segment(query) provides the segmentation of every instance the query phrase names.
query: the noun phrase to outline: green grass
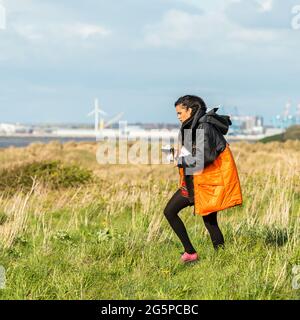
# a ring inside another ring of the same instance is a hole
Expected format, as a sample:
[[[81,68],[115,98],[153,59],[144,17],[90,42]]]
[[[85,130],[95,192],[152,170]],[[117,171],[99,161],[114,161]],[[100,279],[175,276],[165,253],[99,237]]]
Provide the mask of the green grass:
[[[171,229],[163,219],[159,231],[153,239],[147,242],[150,216],[145,217],[137,208],[135,214],[135,227],[132,228],[133,219],[132,212],[128,207],[117,214],[107,214],[104,203],[99,202],[85,207],[76,212],[77,225],[68,223],[75,217],[73,211],[66,209],[47,213],[44,223],[50,227],[48,235],[40,231],[41,217],[31,217],[26,231],[16,239],[11,247],[0,250],[0,264],[6,268],[7,277],[6,288],[0,291],[0,299],[300,299],[300,290],[292,290],[292,266],[300,262],[300,246],[291,247],[288,239],[299,239],[292,222],[288,228],[255,225],[250,227],[244,222],[239,208],[223,214],[232,215],[236,213],[242,217],[236,223],[240,223],[238,228],[223,219],[221,225],[226,242],[226,250],[214,251],[208,235],[203,225],[201,217],[192,217],[190,209],[185,209],[182,215],[190,234],[192,240],[200,255],[199,262],[189,265],[183,265],[179,261],[181,246],[175,235],[163,236]]]
[[[225,249],[215,252],[201,217],[192,215],[193,208],[186,208],[180,214],[185,224],[192,242],[199,255],[199,262],[185,265],[180,262],[180,253],[184,249],[163,215],[164,206],[178,187],[178,171],[170,166],[96,166],[89,145],[82,149],[69,147],[64,151],[58,150],[62,162],[74,161],[74,171],[67,170],[69,182],[75,179],[76,184],[65,188],[64,184],[52,185],[47,177],[46,184],[40,184],[27,196],[16,187],[13,193],[0,192],[0,264],[6,269],[6,287],[0,290],[0,299],[222,299],[300,299],[300,290],[293,289],[292,282],[296,275],[292,271],[294,266],[300,265],[300,212],[299,147],[295,142],[280,145],[275,148],[269,145],[240,144],[236,149],[243,195],[243,205],[219,212],[219,224],[225,239]],[[18,162],[13,164],[12,159],[20,157],[19,152],[29,157],[31,148],[22,151],[14,150],[0,153],[6,173],[15,173],[15,168],[26,168]],[[87,184],[77,183],[82,175],[77,165],[93,168],[96,179]],[[50,157],[54,151],[41,148],[35,153]],[[46,166],[46,171],[57,172],[55,168]]]

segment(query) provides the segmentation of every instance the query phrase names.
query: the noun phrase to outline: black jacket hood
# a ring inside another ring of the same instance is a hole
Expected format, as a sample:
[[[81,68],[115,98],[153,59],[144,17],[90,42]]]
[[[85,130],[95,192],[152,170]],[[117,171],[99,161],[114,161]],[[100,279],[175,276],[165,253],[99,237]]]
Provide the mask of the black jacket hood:
[[[201,116],[199,112],[200,117],[196,114],[193,122],[192,127],[197,125],[198,123],[205,122],[213,124],[223,135],[226,135],[229,129],[229,126],[233,124],[232,123],[230,117],[231,116],[217,114],[216,111],[220,108],[214,108],[208,112]]]
[[[192,137],[188,136],[187,143],[184,143],[184,135],[180,132],[182,143],[190,153],[189,155],[183,157],[179,157],[178,163],[178,167],[188,168],[193,168],[194,172],[203,169],[203,166],[199,165],[203,163],[205,167],[214,161],[219,154],[226,149],[227,142],[224,136],[228,132],[230,124],[232,124],[229,116],[225,115],[220,115],[215,112],[219,109],[215,108],[206,113],[206,110],[198,109],[193,118],[185,122],[186,125],[192,129]],[[197,140],[197,129],[204,129],[204,140]],[[197,145],[198,142],[203,143],[204,141],[204,164],[203,161],[203,152],[202,145]],[[210,123],[210,125],[204,125],[204,123]],[[190,127],[191,121],[192,123],[191,127]]]

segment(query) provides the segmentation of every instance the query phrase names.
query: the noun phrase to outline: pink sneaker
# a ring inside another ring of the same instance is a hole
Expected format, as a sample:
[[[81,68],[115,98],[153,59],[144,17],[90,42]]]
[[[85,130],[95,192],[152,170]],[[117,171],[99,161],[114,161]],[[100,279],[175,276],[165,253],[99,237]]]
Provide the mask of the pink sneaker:
[[[185,263],[187,262],[191,262],[199,260],[198,259],[198,254],[196,253],[190,254],[186,252],[185,251],[181,257],[181,261]]]

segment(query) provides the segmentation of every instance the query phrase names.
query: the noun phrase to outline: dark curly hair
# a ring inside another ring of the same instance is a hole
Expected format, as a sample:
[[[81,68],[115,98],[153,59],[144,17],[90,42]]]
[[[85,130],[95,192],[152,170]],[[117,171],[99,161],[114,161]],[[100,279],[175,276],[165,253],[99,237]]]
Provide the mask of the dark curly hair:
[[[207,107],[205,103],[202,98],[199,97],[194,95],[187,95],[180,97],[175,103],[175,107],[180,104],[182,104],[186,109],[191,108],[192,110],[192,115],[196,113],[196,112],[199,108],[206,111],[207,109]]]

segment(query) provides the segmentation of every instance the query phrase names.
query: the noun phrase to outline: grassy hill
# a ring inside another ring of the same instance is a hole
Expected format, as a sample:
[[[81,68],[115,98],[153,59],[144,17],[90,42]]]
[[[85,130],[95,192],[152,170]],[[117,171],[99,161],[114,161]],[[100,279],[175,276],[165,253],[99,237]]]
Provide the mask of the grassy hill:
[[[264,143],[275,141],[278,141],[283,142],[289,140],[300,140],[300,125],[295,125],[288,128],[287,129],[284,133],[268,137],[261,139],[260,141]]]

